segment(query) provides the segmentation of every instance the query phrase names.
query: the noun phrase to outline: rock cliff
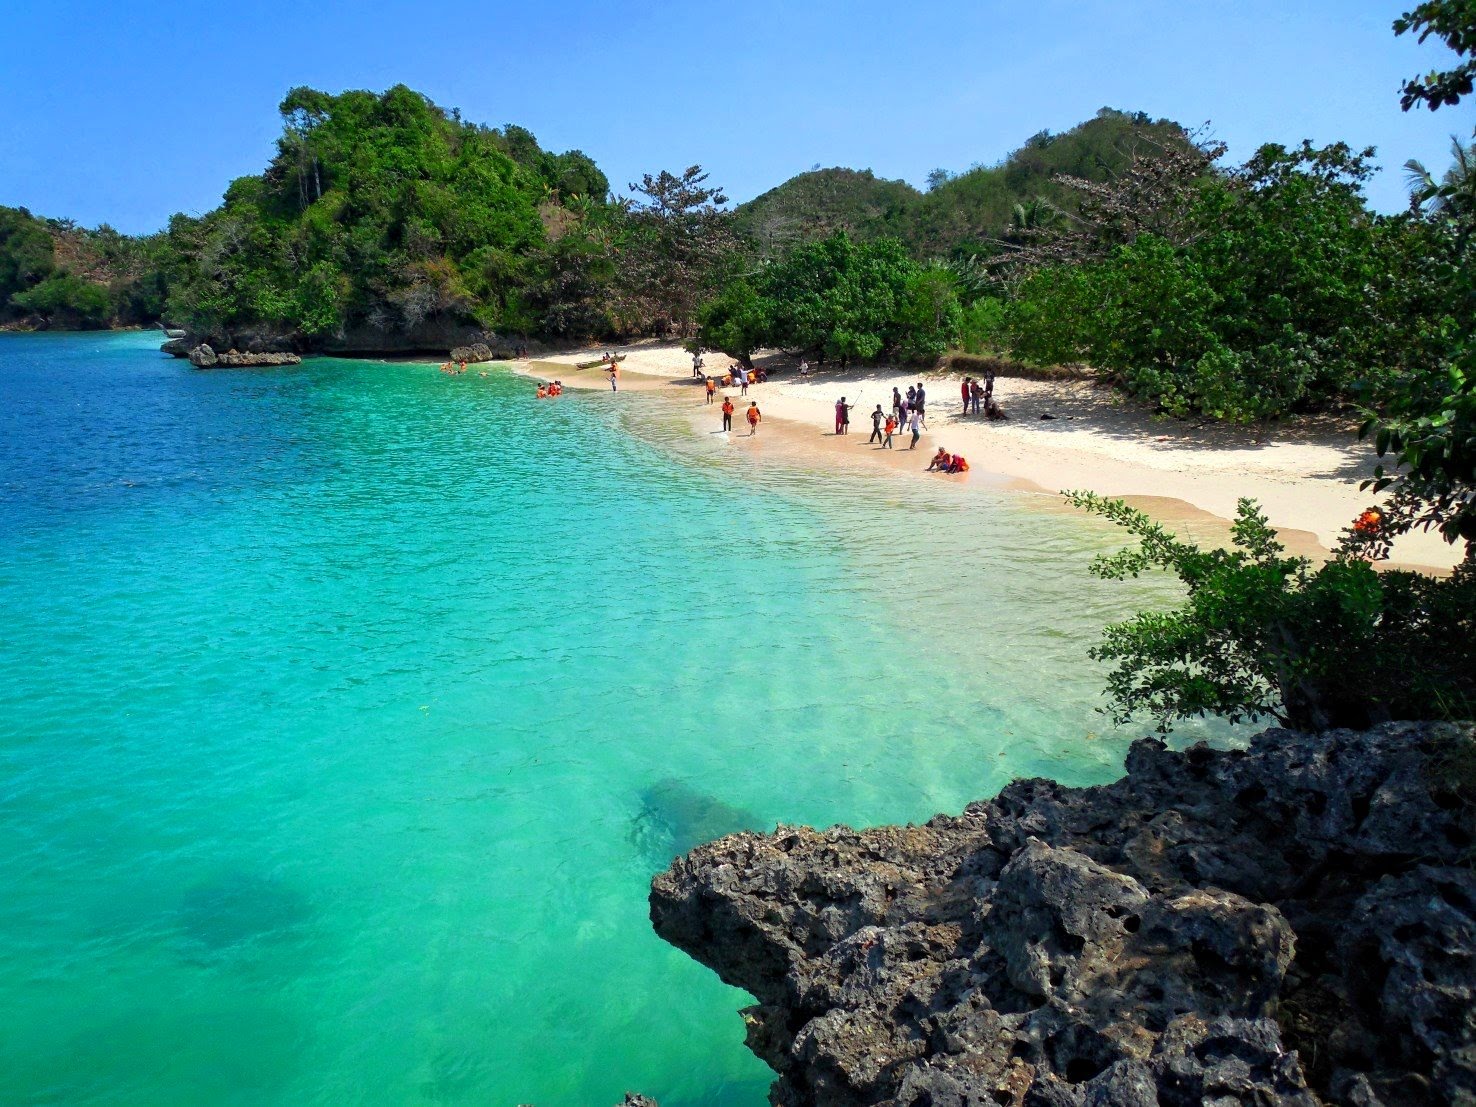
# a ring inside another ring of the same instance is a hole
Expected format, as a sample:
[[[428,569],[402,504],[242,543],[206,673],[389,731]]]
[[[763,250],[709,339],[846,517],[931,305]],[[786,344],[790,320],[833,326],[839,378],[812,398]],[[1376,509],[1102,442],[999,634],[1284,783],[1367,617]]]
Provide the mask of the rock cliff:
[[[650,912],[657,932],[758,998],[744,1014],[750,1048],[776,1071],[774,1103],[1033,1107],[1476,1104],[1476,909],[1471,786],[1476,728],[1390,723],[1369,732],[1264,732],[1245,751],[1171,750],[1151,738],[1133,744],[1124,779],[1102,787],[1073,790],[1045,780],[1016,781],[993,799],[918,826],[743,833],[694,849],[653,881]]]

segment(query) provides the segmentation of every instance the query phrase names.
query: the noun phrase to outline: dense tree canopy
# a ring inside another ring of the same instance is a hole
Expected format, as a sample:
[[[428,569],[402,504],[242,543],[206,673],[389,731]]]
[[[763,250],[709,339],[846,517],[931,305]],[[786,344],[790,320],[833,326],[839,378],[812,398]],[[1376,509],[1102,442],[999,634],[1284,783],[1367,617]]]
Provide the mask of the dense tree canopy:
[[[745,360],[759,347],[779,347],[812,352],[821,359],[868,360],[889,356],[913,360],[935,360],[957,336],[960,309],[948,274],[940,268],[919,266],[893,238],[857,244],[840,230],[823,240],[798,244],[783,258],[757,267],[752,273],[732,279],[702,313],[701,342]]]
[[[540,322],[535,309],[556,307],[547,301],[567,252],[552,245],[579,226],[587,198],[605,199],[607,180],[583,153],[549,154],[521,127],[496,130],[467,124],[402,85],[381,94],[353,91],[334,96],[306,88],[293,89],[282,102],[283,134],[266,173],[233,182],[222,207],[198,220],[177,215],[169,227],[169,241],[181,262],[167,306],[171,318],[200,332],[254,323],[310,337],[334,333],[350,326],[409,331],[427,322],[474,322],[489,329],[529,330]]]

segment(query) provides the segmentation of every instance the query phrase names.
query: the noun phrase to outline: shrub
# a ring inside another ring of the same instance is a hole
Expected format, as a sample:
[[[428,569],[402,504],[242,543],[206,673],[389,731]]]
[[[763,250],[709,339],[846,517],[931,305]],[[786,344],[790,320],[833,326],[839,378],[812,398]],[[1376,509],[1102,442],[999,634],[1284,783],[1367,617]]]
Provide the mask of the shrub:
[[[1080,491],[1066,494],[1071,504],[1115,522],[1139,540],[1137,546],[1095,560],[1092,572],[1106,579],[1124,579],[1155,567],[1175,572],[1187,590],[1186,605],[1176,611],[1143,613],[1107,628],[1092,657],[1111,663],[1107,692],[1115,722],[1126,722],[1139,712],[1151,713],[1163,733],[1178,719],[1216,715],[1235,721],[1268,717],[1302,730],[1366,726],[1391,719],[1469,718],[1476,709],[1476,569],[1468,564],[1444,579],[1403,571],[1376,572],[1370,563],[1345,553],[1316,568],[1307,558],[1289,557],[1253,501],[1240,499],[1231,548],[1204,550],[1180,539],[1127,504]]]

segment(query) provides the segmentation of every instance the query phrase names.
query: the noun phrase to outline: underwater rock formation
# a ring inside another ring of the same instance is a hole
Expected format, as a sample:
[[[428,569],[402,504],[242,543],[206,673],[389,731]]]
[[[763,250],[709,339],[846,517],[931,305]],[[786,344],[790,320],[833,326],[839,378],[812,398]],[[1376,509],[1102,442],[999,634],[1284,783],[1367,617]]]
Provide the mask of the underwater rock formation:
[[[1170,750],[1152,738],[1133,744],[1124,779],[1080,790],[1039,779],[1016,781],[990,800],[918,826],[741,833],[695,849],[653,880],[650,913],[657,932],[759,999],[745,1014],[750,1048],[779,1074],[771,1095],[776,1104],[1012,1105],[1016,1107],[1348,1105],[1476,1104],[1476,873],[1472,869],[1472,782],[1476,728],[1394,722],[1366,732],[1264,732],[1242,751]]]

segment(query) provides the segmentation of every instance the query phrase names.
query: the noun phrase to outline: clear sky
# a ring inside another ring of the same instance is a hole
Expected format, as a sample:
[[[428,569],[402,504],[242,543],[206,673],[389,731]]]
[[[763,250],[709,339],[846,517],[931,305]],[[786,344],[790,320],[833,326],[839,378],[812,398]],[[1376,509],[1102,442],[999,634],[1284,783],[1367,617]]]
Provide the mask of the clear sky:
[[[1385,168],[1370,190],[1376,207],[1403,208],[1402,162],[1413,156],[1443,171],[1451,133],[1469,134],[1476,119],[1472,106],[1401,113],[1396,93],[1401,79],[1448,63],[1445,48],[1394,37],[1389,24],[1412,0],[974,0],[643,2],[455,0],[288,0],[85,2],[74,0],[0,0],[0,202],[136,233],[160,228],[173,211],[202,212],[216,206],[229,179],[262,170],[278,130],[276,106],[288,87],[304,84],[332,91],[405,83],[476,122],[527,126],[547,148],[583,148],[621,189],[644,171],[702,163],[736,200],[747,199],[814,165],[858,167],[921,184],[929,170],[996,162],[1039,129],[1065,130],[1105,105],[1212,127],[1239,161],[1263,141],[1374,144]]]

